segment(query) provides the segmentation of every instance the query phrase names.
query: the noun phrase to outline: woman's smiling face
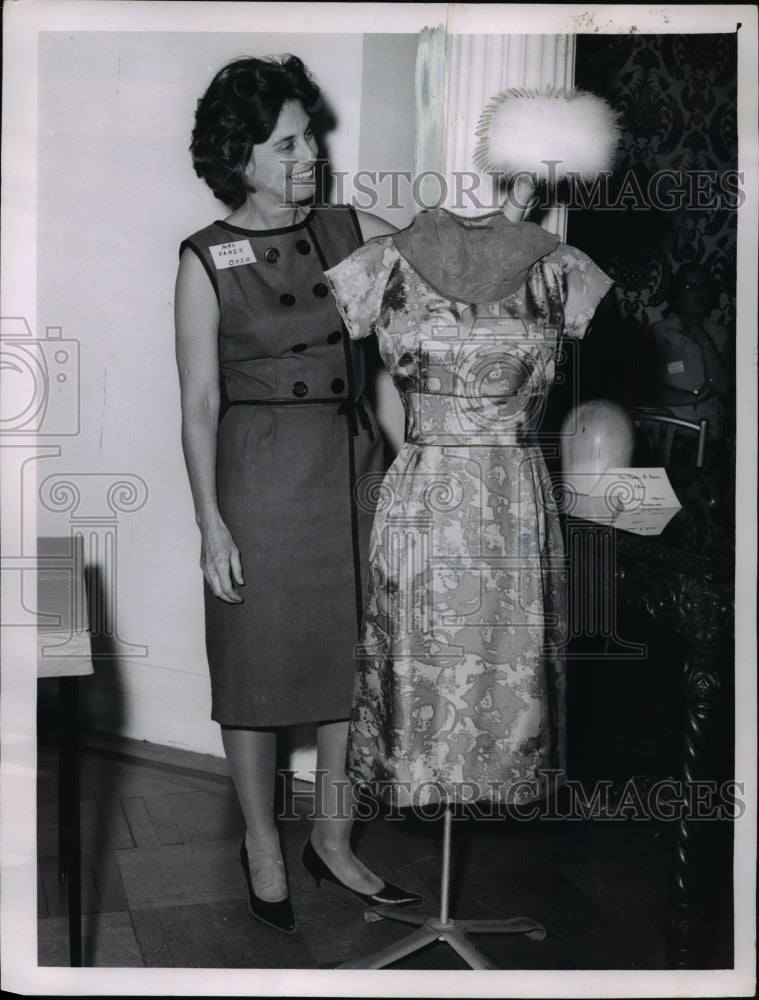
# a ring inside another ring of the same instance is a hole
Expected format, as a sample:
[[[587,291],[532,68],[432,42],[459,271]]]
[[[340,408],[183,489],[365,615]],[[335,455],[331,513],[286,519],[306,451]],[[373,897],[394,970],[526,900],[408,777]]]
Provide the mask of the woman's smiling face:
[[[317,147],[308,115],[299,101],[288,101],[283,105],[276,125],[270,136],[265,142],[253,146],[252,153],[245,172],[247,182],[259,197],[263,197],[278,205],[302,202],[311,199],[315,193],[316,173],[315,167]]]

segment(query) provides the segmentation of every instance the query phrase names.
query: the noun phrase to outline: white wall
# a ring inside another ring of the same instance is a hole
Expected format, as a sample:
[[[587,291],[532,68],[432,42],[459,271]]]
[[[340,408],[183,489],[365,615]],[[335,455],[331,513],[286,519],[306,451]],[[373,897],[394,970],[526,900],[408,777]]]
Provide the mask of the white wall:
[[[292,52],[304,59],[337,114],[338,128],[328,139],[331,164],[352,174],[358,167],[362,135],[372,135],[367,149],[376,153],[388,142],[396,162],[401,149],[413,150],[408,116],[413,116],[413,92],[376,133],[362,118],[364,38],[361,34],[233,34],[57,31],[41,33],[39,50],[38,245],[38,331],[61,326],[63,337],[78,340],[81,354],[81,431],[63,442],[61,455],[37,463],[40,482],[52,474],[70,480],[88,494],[76,509],[39,507],[38,534],[67,535],[74,526],[99,547],[92,552],[116,625],[108,651],[83,689],[86,724],[135,738],[221,755],[219,730],[210,720],[210,698],[204,644],[199,542],[180,446],[179,397],[173,350],[173,287],[180,239],[227,212],[194,175],[188,150],[195,103],[218,68],[234,57]],[[382,84],[382,63],[388,80],[413,79],[414,35],[398,46],[375,39],[372,50],[372,87]],[[107,486],[120,478],[146,493],[133,510],[111,510]],[[116,541],[113,559],[103,551],[108,536]]]
[[[376,175],[376,188],[371,184],[377,199],[377,206],[371,209],[401,230],[410,224],[417,210],[409,184],[399,182],[402,171],[415,171],[416,123],[414,110],[415,90],[415,72],[418,38],[416,34],[374,34],[365,36],[364,49],[359,170]],[[387,372],[381,366],[375,373],[373,400],[383,429],[393,451],[397,452],[403,442],[405,418],[398,394]],[[398,195],[396,200],[390,178],[380,179],[382,173],[399,172]],[[361,193],[361,203],[371,200]]]

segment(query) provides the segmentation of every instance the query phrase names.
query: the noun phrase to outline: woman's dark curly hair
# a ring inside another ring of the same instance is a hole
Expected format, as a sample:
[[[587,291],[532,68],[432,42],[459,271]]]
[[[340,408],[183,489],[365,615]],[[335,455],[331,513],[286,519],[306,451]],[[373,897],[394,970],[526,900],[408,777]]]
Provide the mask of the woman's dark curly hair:
[[[278,58],[241,58],[230,63],[219,71],[198,103],[190,148],[196,174],[207,183],[217,198],[233,209],[240,207],[245,201],[248,189],[244,177],[253,146],[266,141],[273,132],[284,103],[299,100],[307,111],[317,103],[320,89],[314,84],[301,60],[291,55]]]

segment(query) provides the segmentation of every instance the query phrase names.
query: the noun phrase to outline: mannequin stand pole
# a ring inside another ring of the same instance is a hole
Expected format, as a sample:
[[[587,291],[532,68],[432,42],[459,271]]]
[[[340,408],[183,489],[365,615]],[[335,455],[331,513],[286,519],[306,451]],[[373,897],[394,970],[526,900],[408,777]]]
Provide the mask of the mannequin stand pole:
[[[419,928],[408,936],[369,956],[344,963],[338,968],[351,969],[381,969],[437,940],[447,942],[474,970],[493,970],[499,968],[479,950],[468,935],[472,933],[521,933],[538,942],[546,937],[546,930],[531,918],[519,917],[500,920],[449,920],[450,859],[451,851],[451,810],[449,805],[444,814],[444,821],[440,908],[439,917],[425,917],[394,906],[381,906],[365,911],[366,922],[390,919]]]

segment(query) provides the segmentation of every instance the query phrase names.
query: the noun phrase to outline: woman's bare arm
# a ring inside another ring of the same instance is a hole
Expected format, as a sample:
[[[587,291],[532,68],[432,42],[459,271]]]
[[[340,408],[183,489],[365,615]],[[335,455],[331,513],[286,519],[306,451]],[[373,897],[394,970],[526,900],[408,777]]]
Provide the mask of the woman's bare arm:
[[[176,282],[175,307],[176,355],[179,375],[182,413],[182,444],[195,508],[196,520],[201,532],[201,565],[205,578],[216,597],[238,604],[242,600],[234,586],[244,584],[239,553],[219,511],[216,487],[216,440],[220,403],[218,341],[219,310],[214,291],[201,262],[192,251],[185,251],[181,258]]]

